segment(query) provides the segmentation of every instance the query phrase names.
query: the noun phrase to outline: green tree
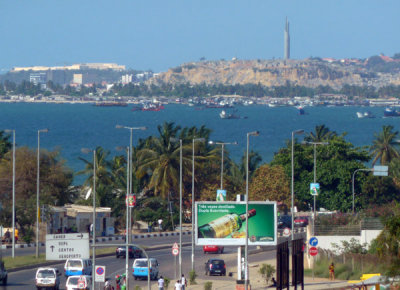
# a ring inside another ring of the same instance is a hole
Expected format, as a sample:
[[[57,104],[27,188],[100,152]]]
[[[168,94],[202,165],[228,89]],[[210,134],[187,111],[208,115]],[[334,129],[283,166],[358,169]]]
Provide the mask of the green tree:
[[[387,165],[395,158],[399,158],[400,155],[396,147],[398,145],[397,140],[398,131],[393,131],[393,126],[389,125],[383,127],[382,131],[378,134],[375,133],[375,139],[373,140],[373,144],[370,149],[371,153],[373,157],[372,164],[375,165],[379,160],[381,165]]]
[[[387,177],[368,175],[365,181],[362,185],[362,188],[359,200],[362,208],[367,208],[373,206],[378,206],[383,205],[389,203],[393,201],[400,201],[400,191],[398,187],[394,183],[392,177]]]
[[[5,135],[5,133],[4,131],[0,131],[0,160],[4,155],[4,154],[8,152],[12,147],[12,144],[9,139],[10,139],[10,135]]]
[[[36,222],[36,187],[37,183],[36,179],[37,167],[37,151],[26,147],[21,147],[16,149],[16,157],[15,161],[16,169],[16,181],[15,185],[16,203],[16,221],[17,225],[21,230],[22,236]],[[61,159],[58,151],[53,151],[41,150],[40,159],[40,204],[46,206],[61,206],[67,203],[71,203],[76,197],[69,189],[72,183],[73,177],[72,171],[65,164],[65,160]],[[6,226],[11,226],[12,194],[12,152],[8,152],[0,162],[0,192],[0,201],[3,205],[3,209],[0,215],[0,222]]]
[[[304,139],[305,141],[310,142],[323,142],[327,141],[331,139],[338,134],[335,133],[337,132],[331,131],[330,131],[328,127],[325,127],[325,125],[319,125],[315,127],[315,132],[311,132],[306,135]]]

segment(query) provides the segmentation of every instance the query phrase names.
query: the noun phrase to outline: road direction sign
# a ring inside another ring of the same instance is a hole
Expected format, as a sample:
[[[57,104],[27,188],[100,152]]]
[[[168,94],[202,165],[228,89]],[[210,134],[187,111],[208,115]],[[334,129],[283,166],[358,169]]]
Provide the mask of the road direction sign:
[[[95,266],[95,282],[105,282],[105,275],[106,271],[105,266]]]
[[[290,236],[291,232],[292,231],[288,228],[284,228],[283,232],[283,236],[287,237]]]
[[[381,166],[375,165],[373,168],[373,175],[376,176],[388,176],[388,166]]]
[[[310,247],[309,250],[309,254],[312,256],[316,256],[318,253],[318,248],[314,247]]]
[[[50,234],[46,235],[46,260],[65,260],[69,258],[77,258],[88,259],[90,258],[89,243],[89,233],[74,233],[72,234]]]
[[[179,254],[179,247],[177,243],[174,243],[173,247],[172,248],[172,254],[176,256]]]
[[[315,237],[311,237],[309,241],[309,244],[313,247],[317,246],[318,244],[318,239]]]

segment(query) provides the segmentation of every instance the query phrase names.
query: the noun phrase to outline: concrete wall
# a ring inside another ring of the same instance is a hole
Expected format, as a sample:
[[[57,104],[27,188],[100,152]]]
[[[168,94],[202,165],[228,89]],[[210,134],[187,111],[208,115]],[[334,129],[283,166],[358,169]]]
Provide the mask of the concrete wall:
[[[351,239],[355,239],[361,243],[359,244],[362,244],[367,243],[369,247],[370,242],[374,239],[380,234],[381,230],[362,230],[360,236],[317,236],[318,242],[318,248],[329,250],[333,250],[332,243],[336,243],[337,245],[342,246],[342,241],[346,241],[350,242]]]

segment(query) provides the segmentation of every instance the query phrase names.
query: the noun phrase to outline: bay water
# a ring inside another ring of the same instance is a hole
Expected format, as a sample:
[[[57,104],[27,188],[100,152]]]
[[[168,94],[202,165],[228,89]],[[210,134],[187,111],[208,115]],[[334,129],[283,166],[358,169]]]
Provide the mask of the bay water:
[[[300,115],[295,107],[281,107],[271,108],[261,105],[239,106],[234,109],[241,119],[220,119],[219,114],[223,109],[206,109],[200,110],[196,107],[174,104],[165,105],[165,109],[157,112],[151,111],[131,111],[131,106],[125,107],[97,107],[90,104],[16,103],[0,103],[0,130],[9,129],[16,129],[16,146],[26,146],[37,149],[38,129],[49,128],[49,133],[40,133],[40,147],[50,150],[60,149],[62,158],[67,159],[67,164],[74,172],[84,169],[84,163],[77,158],[82,157],[88,160],[92,160],[92,155],[86,155],[81,152],[82,147],[93,149],[100,146],[110,151],[112,156],[118,154],[126,154],[115,150],[119,146],[129,146],[130,134],[129,129],[115,129],[116,124],[132,127],[148,126],[146,131],[133,130],[133,141],[135,145],[139,138],[145,138],[151,135],[158,136],[157,126],[165,122],[172,122],[182,127],[200,126],[204,125],[212,130],[211,137],[212,141],[232,142],[237,140],[238,146],[230,145],[226,147],[234,161],[239,161],[246,150],[246,132],[260,131],[259,137],[250,137],[250,149],[258,152],[262,157],[264,162],[270,162],[275,152],[285,146],[285,142],[291,139],[291,132],[300,129],[304,129],[306,133],[315,131],[315,126],[323,124],[331,130],[340,134],[347,131],[346,140],[357,146],[371,145],[375,134],[382,132],[382,125],[393,125],[395,130],[399,130],[400,118],[383,118],[384,107],[305,107],[306,115]],[[370,110],[377,118],[358,119],[355,112],[365,112]],[[74,184],[81,184],[85,177],[75,177]],[[296,136],[301,141],[303,136]]]

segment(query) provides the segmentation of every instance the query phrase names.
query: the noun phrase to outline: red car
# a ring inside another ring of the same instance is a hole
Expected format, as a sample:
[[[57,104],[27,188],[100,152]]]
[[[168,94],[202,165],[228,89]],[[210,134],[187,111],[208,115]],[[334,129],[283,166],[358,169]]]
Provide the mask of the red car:
[[[223,253],[224,249],[224,247],[223,246],[209,245],[205,245],[204,244],[203,249],[204,254],[209,253]]]
[[[303,216],[299,216],[294,219],[294,225],[300,227],[305,227],[307,226],[309,222],[307,217]]]

